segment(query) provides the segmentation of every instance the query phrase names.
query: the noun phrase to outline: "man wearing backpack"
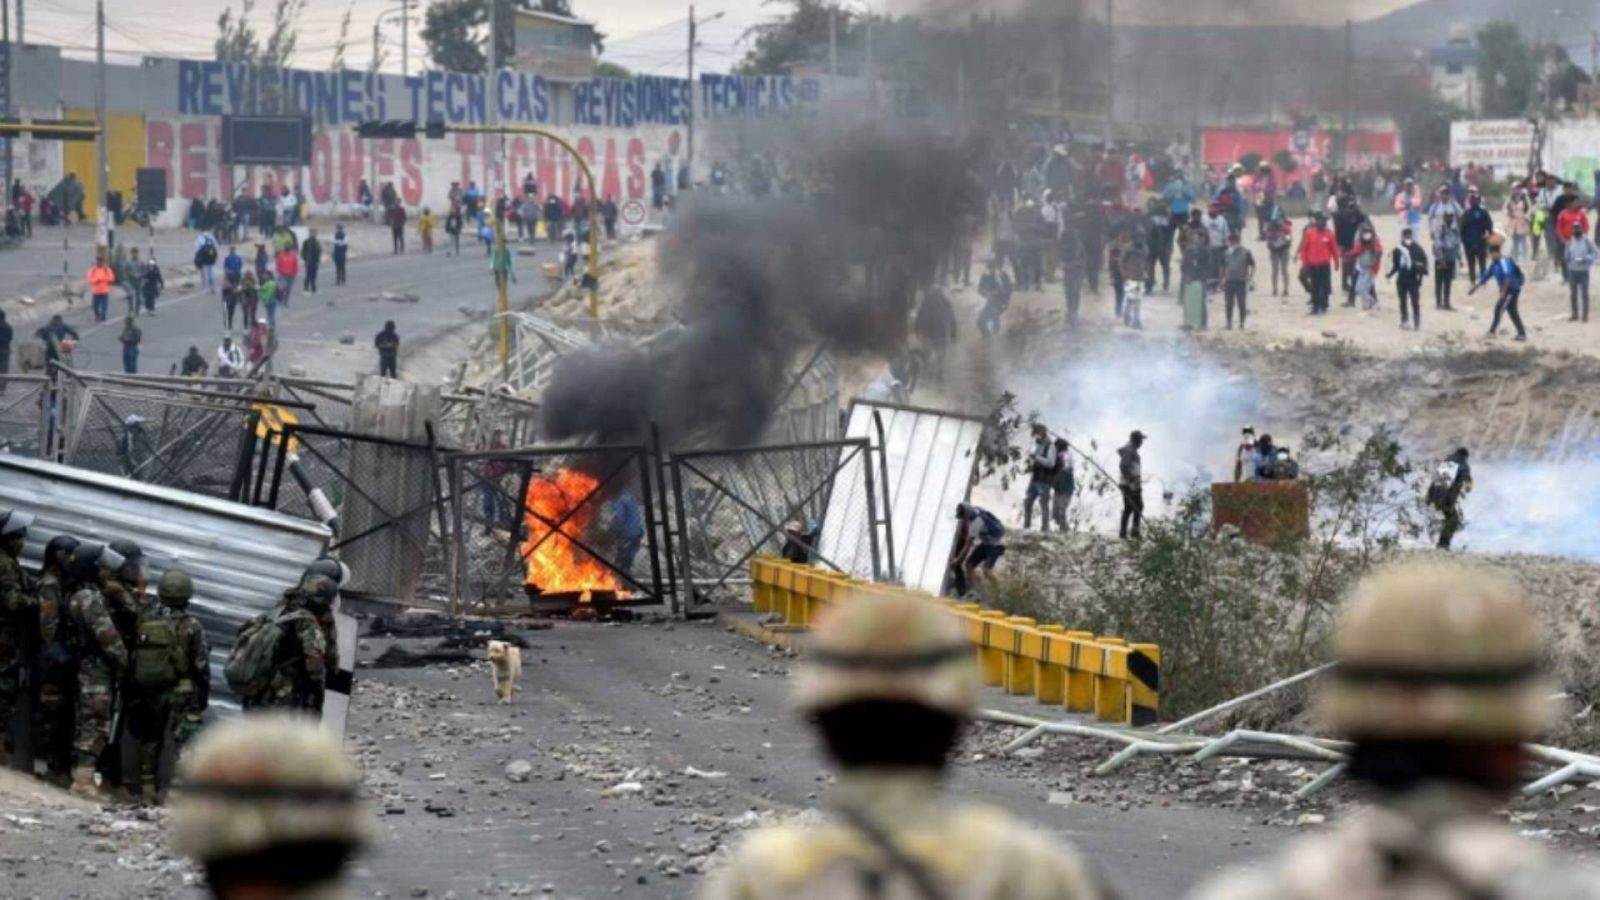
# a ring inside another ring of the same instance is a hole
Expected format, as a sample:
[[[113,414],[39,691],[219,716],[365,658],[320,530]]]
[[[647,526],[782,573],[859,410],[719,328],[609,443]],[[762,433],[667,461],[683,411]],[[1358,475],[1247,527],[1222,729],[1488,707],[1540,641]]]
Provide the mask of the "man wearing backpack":
[[[959,521],[956,551],[952,559],[958,594],[964,596],[977,587],[980,569],[985,575],[985,579],[992,578],[993,567],[1005,552],[1004,538],[1005,528],[998,518],[987,510],[965,503],[957,503],[956,516]]]
[[[228,659],[225,672],[228,682],[240,695],[245,709],[284,708],[320,712],[328,668],[328,639],[316,616],[316,609],[330,608],[338,590],[333,581],[321,576],[310,576],[285,594],[282,602],[271,611],[244,623]]]
[[[1468,462],[1469,452],[1464,446],[1456,450],[1441,464],[1427,493],[1427,500],[1443,514],[1443,520],[1437,547],[1448,551],[1454,536],[1464,525],[1461,503],[1463,497],[1472,490],[1473,484],[1470,466]]]
[[[1031,475],[1027,488],[1024,504],[1024,529],[1031,529],[1034,507],[1038,504],[1042,531],[1049,534],[1051,522],[1050,514],[1051,498],[1056,472],[1056,454],[1048,435],[1041,430],[1037,436],[1037,442],[1030,459]]]
[[[38,601],[33,585],[19,563],[28,528],[32,524],[33,516],[26,512],[7,510],[0,513],[0,765],[8,762],[10,757],[9,734],[12,715],[18,699],[26,688],[21,679],[22,665],[21,653],[27,628]]]
[[[125,565],[125,559],[110,548],[96,543],[81,543],[69,553],[67,574],[73,589],[66,618],[78,644],[78,699],[75,713],[71,794],[96,800],[102,795],[94,777],[101,757],[112,738],[117,688],[129,666],[130,655],[101,588],[111,572]]]
[[[158,584],[159,603],[142,597],[138,610],[127,709],[128,733],[135,743],[139,772],[139,783],[145,803],[156,804],[162,793],[158,771],[162,751],[170,734],[179,747],[198,731],[208,700],[209,674],[208,648],[199,622],[185,611],[194,592],[190,575],[179,568],[164,572]]]
[[[217,293],[215,270],[219,255],[217,241],[210,232],[202,232],[196,239],[193,262],[202,279],[202,286],[207,292]]]

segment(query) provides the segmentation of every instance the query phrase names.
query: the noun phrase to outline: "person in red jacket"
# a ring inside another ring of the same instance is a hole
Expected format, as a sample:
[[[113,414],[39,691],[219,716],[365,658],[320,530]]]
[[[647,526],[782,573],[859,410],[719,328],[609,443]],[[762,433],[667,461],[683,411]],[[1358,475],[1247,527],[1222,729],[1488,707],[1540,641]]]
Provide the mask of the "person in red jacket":
[[[1589,222],[1586,212],[1580,204],[1574,203],[1567,206],[1559,215],[1556,221],[1556,230],[1564,248],[1567,242],[1572,239],[1577,226],[1581,226],[1586,233],[1589,229]]]
[[[293,285],[300,269],[300,258],[293,246],[286,246],[277,253],[275,260],[275,266],[278,278],[278,284],[277,303],[284,308],[288,306]]]
[[[1311,295],[1311,314],[1316,315],[1326,314],[1332,291],[1332,271],[1340,266],[1341,253],[1333,232],[1327,225],[1326,214],[1319,211],[1313,214],[1311,223],[1303,229],[1297,256],[1302,266],[1302,283]]]

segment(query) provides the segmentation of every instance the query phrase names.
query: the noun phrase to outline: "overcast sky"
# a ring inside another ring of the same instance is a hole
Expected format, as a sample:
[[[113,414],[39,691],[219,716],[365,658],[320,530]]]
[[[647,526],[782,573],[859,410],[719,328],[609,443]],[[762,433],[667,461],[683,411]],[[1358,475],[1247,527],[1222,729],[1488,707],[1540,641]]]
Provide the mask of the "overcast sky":
[[[635,71],[657,74],[680,74],[686,69],[688,4],[666,0],[572,0],[576,14],[593,21],[608,35],[606,58]],[[107,48],[114,53],[209,57],[216,32],[216,17],[230,4],[217,0],[115,0],[107,5]],[[1336,24],[1348,17],[1362,19],[1408,5],[1417,0],[1350,0],[1309,4],[1303,0],[1115,0],[1119,20],[1132,23],[1188,24],[1197,21],[1234,24],[1292,21],[1307,24]],[[331,62],[342,16],[352,10],[347,65],[365,68],[371,57],[373,23],[385,10],[398,9],[401,0],[311,0],[302,19],[296,64],[308,68],[323,68]],[[697,70],[726,71],[746,53],[748,28],[781,13],[784,7],[764,4],[761,0],[699,0],[696,18],[720,17],[701,26]],[[59,44],[87,54],[94,46],[94,0],[18,0],[25,4],[26,38],[29,42]],[[885,12],[935,11],[957,14],[1016,8],[1023,0],[841,0],[850,7]],[[399,70],[400,16],[386,17],[382,34],[390,50],[385,69]],[[425,65],[419,11],[412,21],[410,71],[417,72]],[[266,23],[275,0],[257,0],[256,20]],[[418,10],[428,1],[412,0]],[[1101,3],[1088,3],[1098,13]]]

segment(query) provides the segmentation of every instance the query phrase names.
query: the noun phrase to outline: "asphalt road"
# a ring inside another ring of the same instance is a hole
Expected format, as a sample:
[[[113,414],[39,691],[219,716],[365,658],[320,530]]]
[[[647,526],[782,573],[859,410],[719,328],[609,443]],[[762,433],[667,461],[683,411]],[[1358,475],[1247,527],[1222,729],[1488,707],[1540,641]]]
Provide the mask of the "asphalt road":
[[[685,863],[709,841],[738,841],[740,816],[787,815],[815,804],[826,788],[826,770],[809,733],[789,710],[788,660],[706,623],[606,626],[559,622],[553,630],[529,633],[522,692],[509,708],[494,704],[486,666],[357,672],[373,692],[357,698],[349,732],[369,772],[382,772],[382,842],[359,869],[358,892],[394,896],[515,896],[522,889],[565,897],[690,897],[700,879]],[[954,769],[956,791],[1007,808],[1081,847],[1130,898],[1176,898],[1220,865],[1262,852],[1278,838],[1245,813],[1152,806],[1050,805],[1045,798],[1054,787],[990,762],[964,761]],[[517,758],[533,764],[527,782],[508,781],[504,766]],[[419,703],[414,692],[400,698],[373,683],[447,693]],[[687,774],[689,768],[726,775],[710,778]],[[628,782],[642,784],[642,793],[617,786]]]
[[[358,373],[377,370],[372,341],[385,320],[394,319],[402,339],[401,375],[407,375],[407,361],[433,340],[469,321],[464,309],[480,317],[492,312],[496,300],[487,260],[479,244],[464,245],[461,257],[412,251],[398,257],[387,253],[387,233],[365,225],[350,226],[353,248],[347,286],[334,287],[330,251],[331,226],[318,227],[325,247],[317,294],[307,294],[298,282],[288,309],[279,307],[277,371],[299,368],[309,377],[351,381]],[[220,296],[180,285],[186,278],[192,232],[159,232],[153,242],[165,264],[168,287],[153,316],[137,319],[143,334],[139,364],[140,373],[169,374],[193,344],[213,366],[224,328]],[[54,234],[0,255],[0,276],[9,295],[33,292],[43,299],[57,293],[63,260],[67,260],[73,286],[77,286],[92,257],[92,235],[75,227],[59,238]],[[84,303],[76,303],[63,314],[84,338],[73,360],[80,369],[122,371],[120,336],[125,305],[119,288],[111,296],[111,319],[94,324]],[[543,290],[546,282],[534,267],[553,251],[541,244],[539,258],[517,257],[519,283],[513,285],[513,299]],[[55,309],[43,302],[12,316],[21,342]],[[419,302],[390,302],[370,299],[384,291],[414,293]],[[235,341],[241,340],[243,325],[236,319]],[[146,249],[153,241],[140,235],[139,246]],[[341,335],[353,336],[353,344],[340,344]],[[241,244],[241,254],[249,254],[251,245]],[[62,238],[71,246],[63,252]]]

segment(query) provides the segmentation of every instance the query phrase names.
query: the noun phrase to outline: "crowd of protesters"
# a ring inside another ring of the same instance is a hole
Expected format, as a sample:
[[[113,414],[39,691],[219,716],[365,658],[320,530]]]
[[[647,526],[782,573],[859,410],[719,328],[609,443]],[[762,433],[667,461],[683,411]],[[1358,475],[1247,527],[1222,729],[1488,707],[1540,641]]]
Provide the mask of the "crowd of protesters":
[[[1490,334],[1508,319],[1520,341],[1527,339],[1518,305],[1529,267],[1559,275],[1569,289],[1572,322],[1588,321],[1590,271],[1600,253],[1591,237],[1588,202],[1575,185],[1546,172],[1493,189],[1495,203],[1485,199],[1493,174],[1487,169],[1433,165],[1406,170],[1379,164],[1288,179],[1276,165],[1258,160],[1221,167],[1197,164],[1181,139],[1166,147],[1124,145],[1117,147],[1035,142],[980,173],[990,191],[987,218],[974,220],[943,266],[942,283],[971,284],[972,246],[984,234],[992,240],[978,280],[980,334],[997,334],[1014,291],[1038,291],[1060,277],[1068,327],[1078,326],[1082,295],[1110,287],[1117,321],[1140,329],[1147,295],[1174,290],[1179,303],[1198,292],[1198,304],[1186,304],[1185,327],[1204,329],[1211,297],[1222,298],[1225,328],[1244,327],[1259,265],[1270,272],[1271,295],[1287,297],[1296,283],[1306,295],[1308,315],[1328,316],[1336,296],[1348,307],[1376,315],[1384,292],[1394,291],[1402,329],[1420,329],[1424,286],[1431,278],[1435,310],[1451,312],[1458,277],[1473,291],[1494,281],[1497,296]],[[1251,231],[1267,252],[1260,262],[1242,240]],[[1399,224],[1383,235],[1373,216],[1394,214]],[[1285,204],[1303,211],[1297,224]]]

